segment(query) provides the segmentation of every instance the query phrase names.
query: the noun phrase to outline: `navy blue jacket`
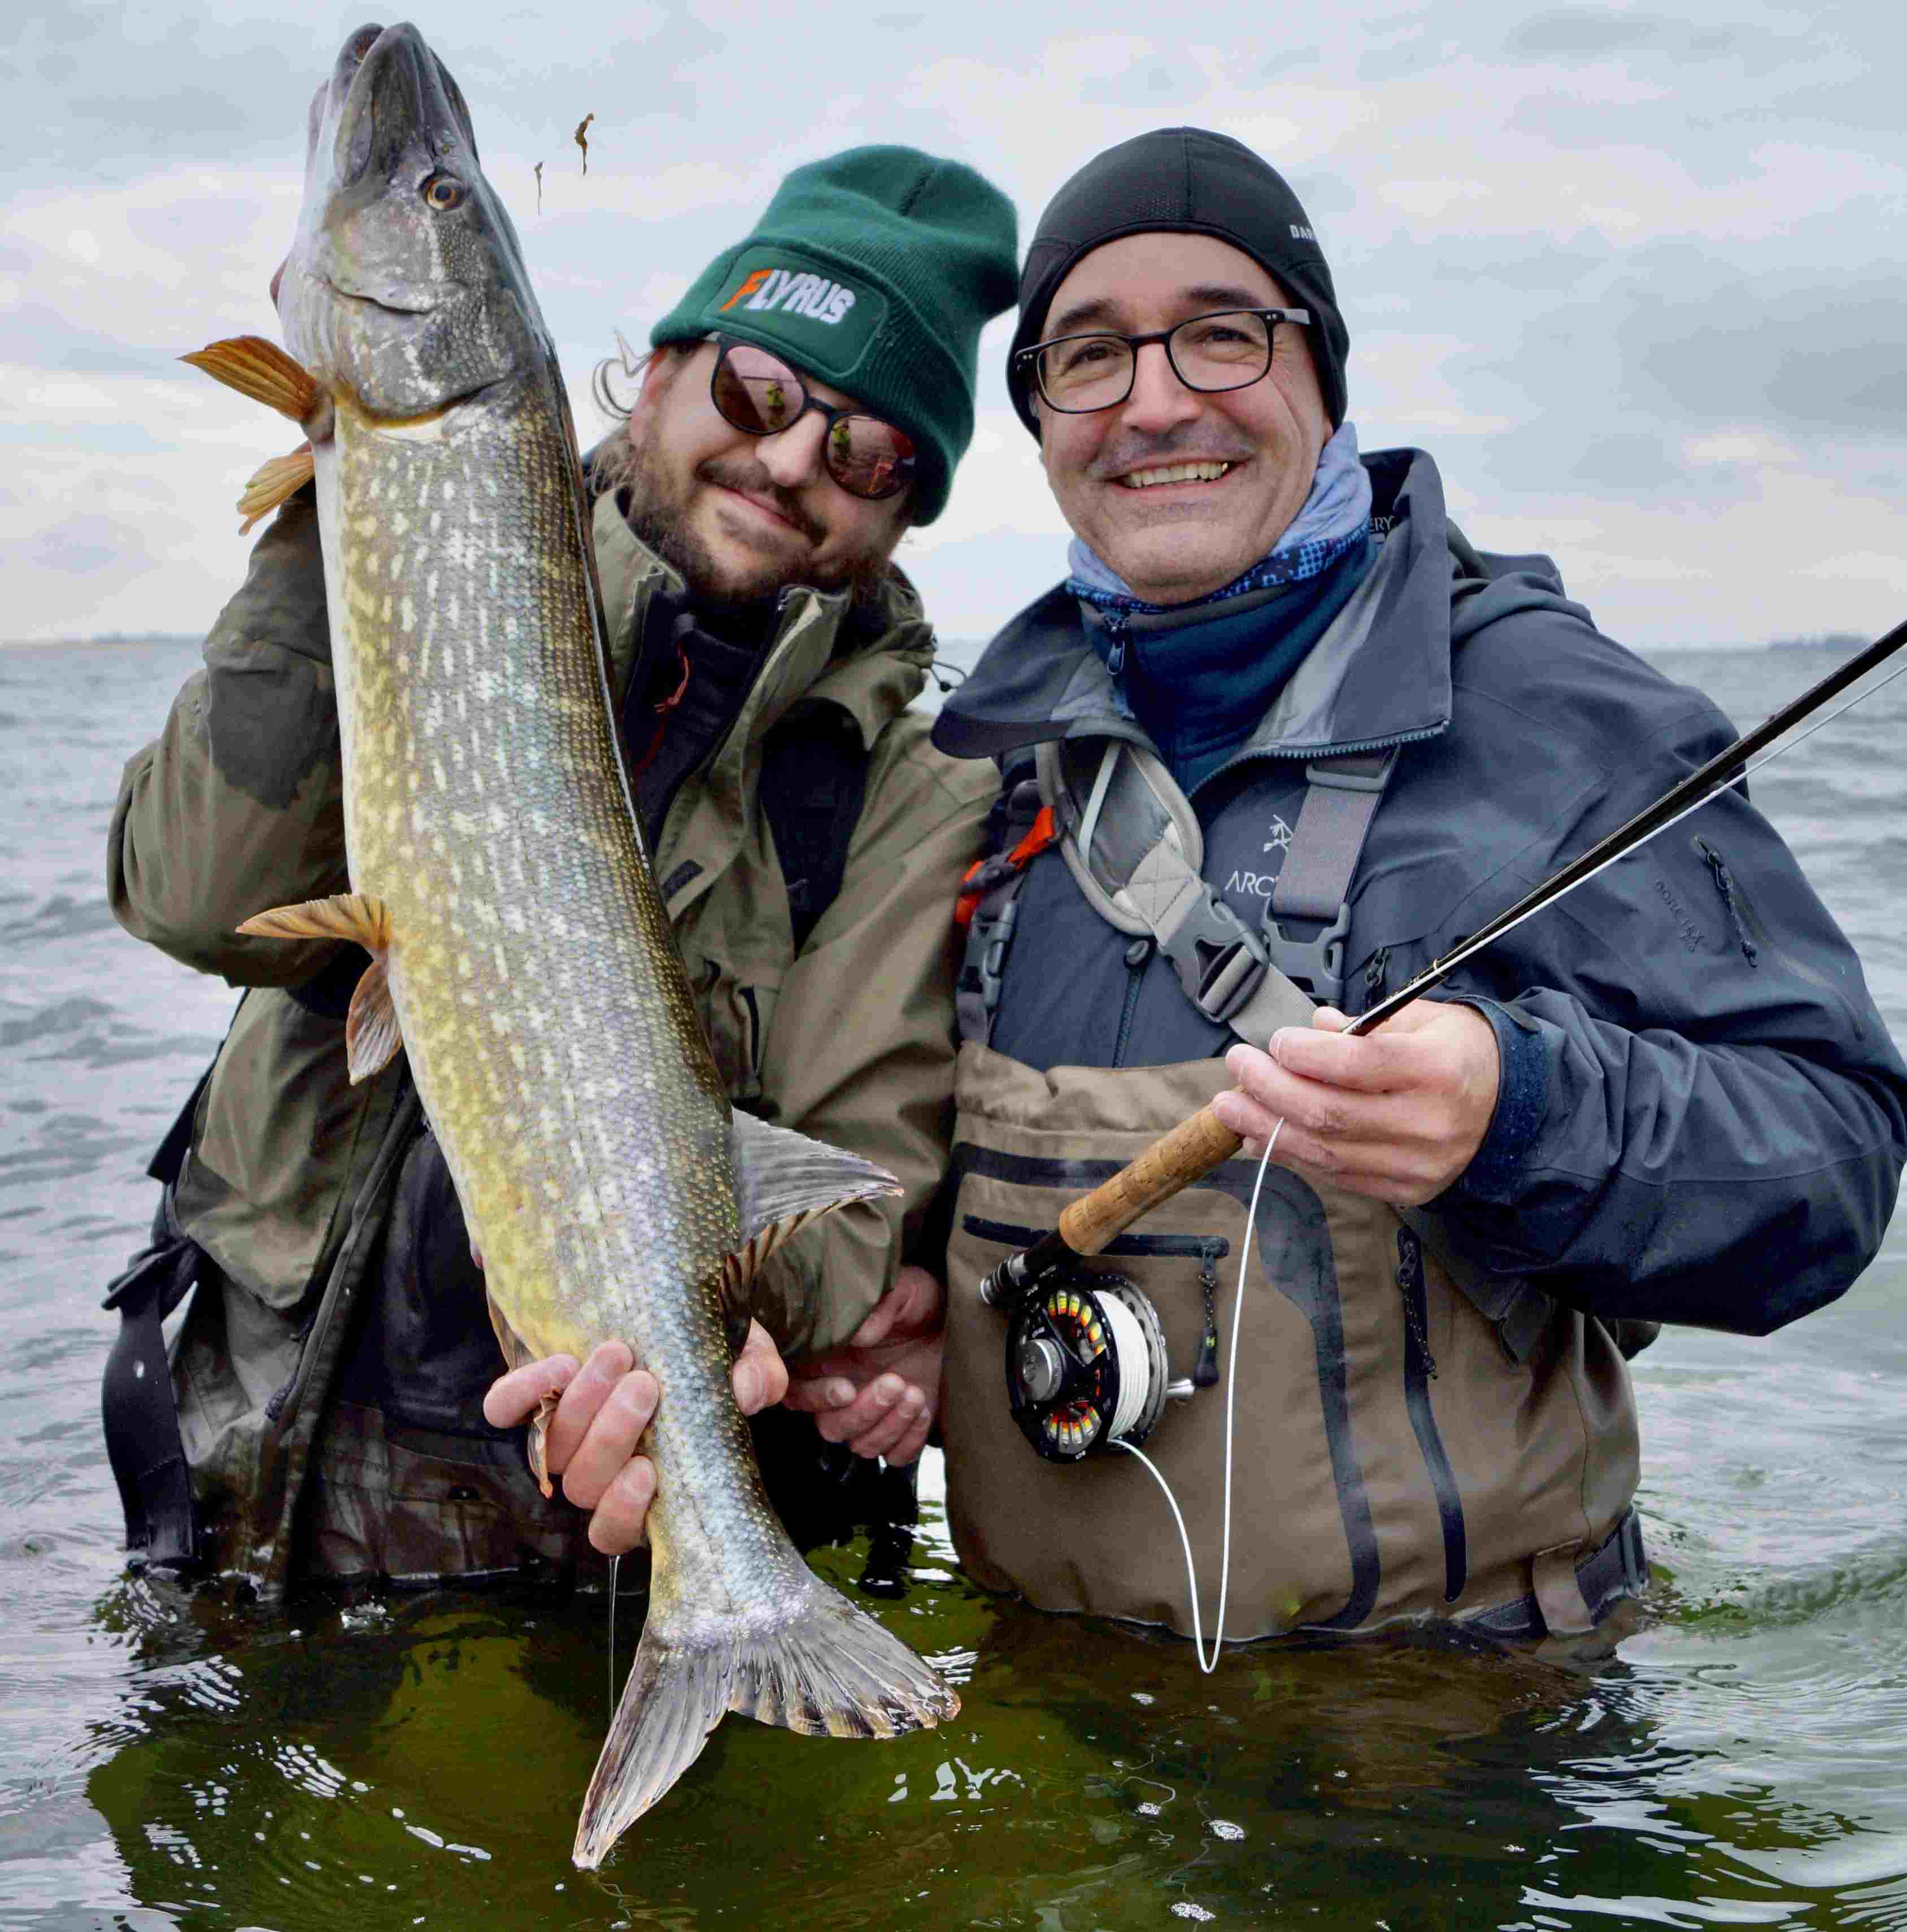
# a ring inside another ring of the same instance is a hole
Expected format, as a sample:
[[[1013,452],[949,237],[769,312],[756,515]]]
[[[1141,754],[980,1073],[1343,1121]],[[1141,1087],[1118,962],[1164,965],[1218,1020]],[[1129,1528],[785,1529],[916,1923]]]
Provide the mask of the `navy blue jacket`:
[[[1735,788],[1488,949],[1449,984],[1492,1018],[1505,1064],[1497,1112],[1477,1160],[1431,1208],[1450,1245],[1488,1273],[1530,1280],[1587,1311],[1764,1334],[1839,1296],[1872,1258],[1887,1227],[1907,1148],[1907,1076],[1846,941],[1743,787]],[[1435,465],[1419,451],[1372,454],[1374,529],[1384,536],[1381,607],[1355,636],[1334,630],[1301,665],[1251,738],[1194,795],[1207,842],[1206,875],[1254,929],[1303,795],[1305,758],[1393,743],[1401,749],[1351,890],[1347,1004],[1353,1012],[1398,986],[1734,739],[1718,708],[1601,635],[1546,559],[1482,556],[1447,521]],[[1034,861],[1021,901],[992,1044],[1033,1066],[1161,1064],[1224,1051],[1231,1036],[1190,1006],[1169,964],[1099,920],[1054,851]],[[1087,639],[1080,605],[1056,589],[1006,626],[940,718],[935,741],[954,756],[1002,758],[1045,739],[1144,738]]]

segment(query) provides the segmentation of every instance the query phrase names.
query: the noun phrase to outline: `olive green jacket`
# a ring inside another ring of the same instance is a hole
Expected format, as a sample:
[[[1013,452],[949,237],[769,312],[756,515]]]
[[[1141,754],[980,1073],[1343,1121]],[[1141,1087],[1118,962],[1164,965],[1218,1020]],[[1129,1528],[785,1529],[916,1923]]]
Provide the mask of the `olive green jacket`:
[[[182,1226],[209,1256],[223,1292],[198,1294],[173,1352],[182,1431],[221,1568],[247,1570],[269,1588],[287,1580],[293,1519],[352,1305],[375,1261],[395,1165],[416,1125],[404,1058],[354,1089],[347,1078],[341,1020],[310,988],[339,954],[335,944],[240,937],[233,928],[256,910],[347,890],[339,743],[316,514],[308,493],[286,506],[255,547],[245,584],[224,610],[160,736],[128,762],[108,838],[109,899],[121,924],[174,957],[249,990],[197,1109],[175,1204]],[[831,1346],[853,1332],[911,1250],[947,1160],[954,1054],[952,906],[959,878],[978,850],[994,773],[941,757],[927,742],[928,720],[905,708],[923,687],[932,646],[917,596],[897,573],[884,591],[884,629],[845,626],[845,597],[800,589],[788,594],[761,672],[728,736],[675,796],[652,856],[713,1051],[736,1101],[887,1166],[904,1191],[826,1217],[778,1255],[757,1283],[754,1310],[787,1354]],[[865,795],[838,894],[796,956],[785,886],[756,797],[762,738],[796,704],[831,706],[852,721],[869,754]],[[650,595],[683,587],[602,498],[594,526],[616,680],[626,685]]]

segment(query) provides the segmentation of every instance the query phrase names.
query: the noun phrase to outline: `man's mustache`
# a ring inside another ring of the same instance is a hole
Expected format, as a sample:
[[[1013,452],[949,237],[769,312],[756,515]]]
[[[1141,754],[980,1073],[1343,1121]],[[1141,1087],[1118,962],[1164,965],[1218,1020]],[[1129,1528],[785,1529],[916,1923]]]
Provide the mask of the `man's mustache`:
[[[1249,446],[1220,445],[1214,441],[1210,425],[1194,424],[1158,434],[1128,431],[1096,456],[1089,466],[1089,474],[1097,480],[1114,477],[1134,470],[1189,462],[1238,463],[1249,460],[1257,452]]]
[[[768,503],[779,513],[788,519],[811,544],[818,545],[827,533],[794,494],[777,484],[763,466],[742,460],[711,458],[700,466],[696,473],[701,480],[734,490]]]

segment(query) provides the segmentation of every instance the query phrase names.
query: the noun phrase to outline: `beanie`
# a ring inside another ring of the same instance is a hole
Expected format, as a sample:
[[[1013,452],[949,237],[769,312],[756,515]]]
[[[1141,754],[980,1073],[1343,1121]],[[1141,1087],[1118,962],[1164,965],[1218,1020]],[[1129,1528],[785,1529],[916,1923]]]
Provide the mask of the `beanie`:
[[[1107,242],[1135,233],[1162,231],[1209,234],[1242,250],[1278,280],[1314,318],[1306,333],[1333,430],[1341,424],[1347,404],[1344,371],[1349,336],[1337,307],[1331,274],[1305,210],[1284,178],[1248,148],[1227,136],[1193,128],[1156,130],[1107,149],[1071,176],[1048,204],[1031,243],[1020,284],[1020,319],[1008,354],[1008,384],[1017,411],[1037,437],[1039,427],[1032,407],[1032,373],[1015,365],[1019,351],[1040,340],[1053,298],[1068,274],[1086,255]]]
[[[929,524],[944,508],[954,469],[973,434],[979,332],[1014,300],[1017,223],[1013,203],[973,168],[901,146],[859,147],[793,170],[781,184],[752,234],[718,256],[650,334],[655,347],[699,340],[719,332],[767,347],[906,432],[917,447],[913,522]]]

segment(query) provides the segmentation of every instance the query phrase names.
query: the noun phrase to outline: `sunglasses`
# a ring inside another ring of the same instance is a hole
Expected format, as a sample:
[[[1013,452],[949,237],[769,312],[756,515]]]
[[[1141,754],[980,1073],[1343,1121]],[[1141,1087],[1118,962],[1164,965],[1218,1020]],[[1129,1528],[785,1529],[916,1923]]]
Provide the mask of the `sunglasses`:
[[[912,479],[916,466],[913,440],[894,424],[864,412],[831,406],[809,396],[800,376],[777,356],[754,344],[717,334],[718,357],[710,380],[710,399],[725,422],[746,434],[766,437],[788,429],[807,413],[818,413],[824,420],[823,461],[830,476],[849,494],[876,501],[897,494]]]

